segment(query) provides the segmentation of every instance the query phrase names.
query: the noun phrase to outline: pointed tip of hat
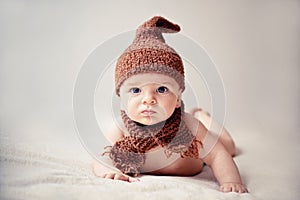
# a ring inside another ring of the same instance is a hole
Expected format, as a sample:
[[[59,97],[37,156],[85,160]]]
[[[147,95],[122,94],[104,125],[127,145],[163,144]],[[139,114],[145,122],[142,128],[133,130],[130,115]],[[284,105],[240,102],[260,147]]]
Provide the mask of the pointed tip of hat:
[[[155,16],[150,19],[142,24],[139,28],[160,28],[162,33],[175,33],[180,31],[180,26],[171,22],[163,17],[161,16]]]

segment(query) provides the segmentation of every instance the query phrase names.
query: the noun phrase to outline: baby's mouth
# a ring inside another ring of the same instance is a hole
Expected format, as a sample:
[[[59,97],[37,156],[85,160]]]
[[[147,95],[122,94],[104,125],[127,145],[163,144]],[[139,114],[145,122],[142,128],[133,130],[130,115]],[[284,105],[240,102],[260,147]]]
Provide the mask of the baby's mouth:
[[[143,115],[150,116],[156,113],[155,111],[151,110],[147,110],[149,109],[145,110],[144,110],[141,112]]]

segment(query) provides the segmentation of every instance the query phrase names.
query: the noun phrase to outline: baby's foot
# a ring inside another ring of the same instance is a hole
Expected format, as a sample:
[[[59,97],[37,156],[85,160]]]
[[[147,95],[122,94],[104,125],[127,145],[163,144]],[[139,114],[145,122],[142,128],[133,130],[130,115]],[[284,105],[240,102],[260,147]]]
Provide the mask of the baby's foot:
[[[211,117],[210,113],[209,113],[206,111],[200,108],[196,108],[190,111],[191,116],[192,115],[197,119],[203,123],[205,127],[209,128],[211,123],[212,118]]]

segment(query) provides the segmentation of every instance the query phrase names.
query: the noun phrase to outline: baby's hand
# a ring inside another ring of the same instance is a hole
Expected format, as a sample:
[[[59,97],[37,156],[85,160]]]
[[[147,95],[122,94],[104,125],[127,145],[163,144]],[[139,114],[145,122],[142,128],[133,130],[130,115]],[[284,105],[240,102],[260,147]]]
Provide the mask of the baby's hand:
[[[131,177],[122,173],[118,172],[112,172],[110,173],[106,173],[99,176],[102,178],[109,179],[118,180],[130,182],[134,182],[139,181],[139,179]]]
[[[238,183],[224,183],[220,186],[220,190],[223,192],[232,192],[243,193],[247,193],[248,191],[246,187],[242,184]]]

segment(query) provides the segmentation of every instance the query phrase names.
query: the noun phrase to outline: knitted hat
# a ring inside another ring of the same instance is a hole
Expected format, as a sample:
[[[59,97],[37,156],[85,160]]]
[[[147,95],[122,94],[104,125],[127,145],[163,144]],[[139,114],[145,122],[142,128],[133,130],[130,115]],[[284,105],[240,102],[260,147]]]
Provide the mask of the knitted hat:
[[[171,77],[175,79],[179,86],[182,91],[183,91],[185,87],[184,80],[184,68],[183,63],[180,56],[176,52],[176,51],[166,44],[164,39],[161,33],[175,33],[180,31],[180,27],[164,18],[159,16],[155,16],[143,24],[138,28],[136,32],[136,36],[133,42],[123,53],[119,58],[116,64],[115,71],[115,82],[116,92],[119,97],[120,95],[120,88],[124,81],[130,77],[137,74],[151,72],[163,74]]]

